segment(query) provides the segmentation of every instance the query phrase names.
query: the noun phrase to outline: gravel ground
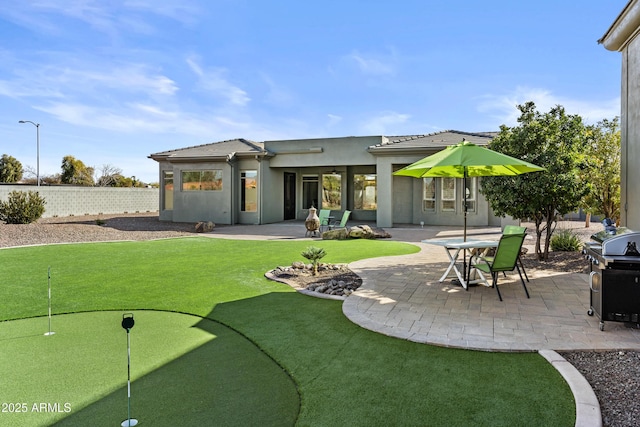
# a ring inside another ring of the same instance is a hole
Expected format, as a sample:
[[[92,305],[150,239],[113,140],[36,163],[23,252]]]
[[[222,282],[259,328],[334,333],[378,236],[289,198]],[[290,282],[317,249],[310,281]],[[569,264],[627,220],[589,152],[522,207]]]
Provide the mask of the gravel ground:
[[[172,223],[160,222],[156,213],[138,214],[108,215],[55,218],[44,218],[33,224],[22,225],[0,224],[0,248],[26,245],[99,241],[130,240],[145,240],[195,235],[195,223]],[[561,355],[576,367],[591,385],[600,401],[604,427],[634,427],[640,425],[640,353],[633,351],[608,351],[606,352],[562,352]],[[561,271],[584,272],[588,271],[586,262],[579,253],[550,253],[550,259],[545,262],[538,262],[533,255],[533,246],[529,243],[529,252],[524,259],[526,268],[542,268]],[[596,223],[585,229],[583,222],[567,221],[558,225],[558,229],[565,228],[572,228],[582,241],[588,241],[590,235],[602,230],[602,226]],[[522,224],[527,226],[530,235],[534,235],[535,227],[531,224]]]
[[[601,407],[603,426],[616,427],[635,427],[640,425],[640,353],[633,351],[608,351],[604,352],[558,352],[578,370],[590,384],[596,395]]]
[[[141,213],[142,214],[101,215],[43,218],[35,223],[22,225],[0,223],[0,248],[27,245],[100,241],[131,240],[147,240],[195,235],[195,223],[172,223],[159,221],[157,214]]]

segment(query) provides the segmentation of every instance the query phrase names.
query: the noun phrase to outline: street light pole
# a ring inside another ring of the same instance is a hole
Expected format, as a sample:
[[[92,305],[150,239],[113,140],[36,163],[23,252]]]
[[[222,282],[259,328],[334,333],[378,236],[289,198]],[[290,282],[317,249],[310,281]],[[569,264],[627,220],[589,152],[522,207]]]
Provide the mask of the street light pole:
[[[40,184],[40,175],[39,171],[40,155],[39,128],[40,124],[29,120],[20,120],[19,123],[30,123],[36,127],[37,141],[37,166],[36,170],[37,176],[37,185],[39,188]]]

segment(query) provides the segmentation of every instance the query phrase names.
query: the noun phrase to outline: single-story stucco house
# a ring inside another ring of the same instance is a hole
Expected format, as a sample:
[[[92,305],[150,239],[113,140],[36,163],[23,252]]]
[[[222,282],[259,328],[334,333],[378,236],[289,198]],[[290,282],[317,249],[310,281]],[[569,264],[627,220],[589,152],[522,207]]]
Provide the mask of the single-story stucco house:
[[[640,187],[636,184],[640,183],[640,36],[640,1],[632,0],[625,7],[608,30],[599,41],[607,50],[622,52],[621,96],[621,224],[633,230],[640,230]]]
[[[311,206],[321,209],[330,209],[337,219],[346,210],[352,211],[351,220],[374,222],[379,227],[396,227],[402,224],[415,224],[463,226],[463,179],[447,178],[433,178],[419,179],[392,175],[398,169],[464,140],[486,146],[495,134],[490,132],[471,133],[451,130],[425,135],[403,136],[363,136],[254,142],[242,138],[160,152],[148,156],[159,163],[160,201],[159,212],[160,220],[178,222],[211,221],[218,224],[262,224],[305,219]],[[501,219],[494,216],[487,202],[478,192],[478,178],[467,179],[469,226],[495,226],[501,224]]]

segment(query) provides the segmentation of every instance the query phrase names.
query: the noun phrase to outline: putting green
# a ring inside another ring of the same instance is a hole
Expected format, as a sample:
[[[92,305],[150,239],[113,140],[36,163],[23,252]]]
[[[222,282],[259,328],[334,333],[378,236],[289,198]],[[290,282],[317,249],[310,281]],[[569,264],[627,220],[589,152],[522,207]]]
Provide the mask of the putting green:
[[[131,417],[137,419],[141,425],[294,425],[300,404],[296,387],[289,376],[278,365],[244,337],[217,323],[194,316],[168,312],[132,311],[136,325],[130,330],[131,368]],[[49,327],[47,317],[0,322],[0,381],[1,399],[0,426],[17,426],[76,425],[109,426],[118,425],[127,418],[127,334],[121,325],[123,312],[93,312],[53,316],[51,326],[54,335],[44,336]]]

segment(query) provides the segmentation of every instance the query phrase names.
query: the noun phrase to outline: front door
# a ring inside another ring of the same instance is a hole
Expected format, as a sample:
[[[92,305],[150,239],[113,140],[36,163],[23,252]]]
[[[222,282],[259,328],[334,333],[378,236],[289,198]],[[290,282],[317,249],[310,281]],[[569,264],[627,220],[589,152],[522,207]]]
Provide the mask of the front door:
[[[296,174],[294,173],[284,172],[284,220],[296,219],[296,202],[295,198],[296,192]]]

